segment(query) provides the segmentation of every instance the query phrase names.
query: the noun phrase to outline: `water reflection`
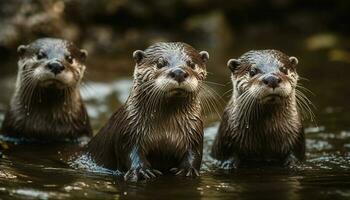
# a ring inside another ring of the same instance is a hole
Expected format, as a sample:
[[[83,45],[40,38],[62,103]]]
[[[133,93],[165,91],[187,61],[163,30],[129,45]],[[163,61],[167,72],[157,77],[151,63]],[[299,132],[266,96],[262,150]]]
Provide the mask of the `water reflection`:
[[[201,179],[194,179],[189,181],[184,178],[167,175],[162,177],[157,180],[146,183],[136,183],[128,184],[122,181],[117,181],[116,184],[120,191],[120,195],[121,199],[170,199],[168,200],[177,199],[201,199],[201,192],[198,188],[200,187],[201,183]]]

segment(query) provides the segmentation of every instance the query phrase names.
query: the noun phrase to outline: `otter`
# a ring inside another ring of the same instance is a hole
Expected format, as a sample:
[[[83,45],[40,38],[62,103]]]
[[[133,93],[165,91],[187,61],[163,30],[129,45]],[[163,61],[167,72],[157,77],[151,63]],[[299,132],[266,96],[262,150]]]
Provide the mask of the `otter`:
[[[280,51],[276,50],[259,50],[255,51],[250,51],[244,54],[238,59],[230,59],[227,64],[232,73],[233,93],[231,98],[223,113],[222,121],[212,147],[211,156],[220,161],[222,168],[229,169],[237,168],[240,164],[261,163],[276,163],[288,165],[304,160],[305,156],[305,139],[302,122],[302,110],[304,101],[299,101],[304,97],[298,89],[298,81],[299,77],[297,73],[296,68],[299,60],[295,57],[289,57]]]
[[[91,137],[92,131],[86,109],[80,95],[79,86],[82,80],[86,68],[85,63],[88,51],[79,49],[71,42],[62,39],[50,38],[41,38],[27,45],[20,45],[17,50],[19,56],[17,81],[15,91],[10,103],[10,107],[5,116],[2,127],[2,134],[8,137],[40,142],[48,142],[57,141],[76,140],[82,137]]]
[[[173,42],[169,43],[161,42],[148,47],[145,51],[139,50],[134,51],[133,56],[136,63],[132,90],[125,104],[115,112],[108,122],[90,142],[87,148],[87,153],[94,162],[103,167],[125,173],[124,177],[125,181],[135,181],[154,178],[169,171],[178,175],[193,177],[198,176],[202,158],[203,146],[203,123],[201,117],[201,102],[198,96],[202,84],[206,76],[206,64],[210,55],[205,51],[199,52],[190,45],[179,42]]]

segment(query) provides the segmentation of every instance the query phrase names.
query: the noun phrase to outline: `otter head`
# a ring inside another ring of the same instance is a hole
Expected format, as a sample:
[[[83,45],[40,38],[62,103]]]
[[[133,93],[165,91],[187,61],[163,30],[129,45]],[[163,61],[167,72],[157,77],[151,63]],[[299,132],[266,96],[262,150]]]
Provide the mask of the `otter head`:
[[[134,75],[137,84],[144,87],[148,87],[150,91],[154,90],[167,97],[182,96],[187,96],[190,94],[196,94],[200,87],[201,82],[206,78],[206,63],[209,58],[209,54],[205,51],[199,52],[191,46],[187,44],[178,42],[172,43],[167,43],[157,43],[151,46],[144,51],[136,50],[133,54],[136,64]]]
[[[62,39],[46,38],[39,39],[27,45],[20,45],[17,50],[19,55],[19,59],[18,63],[19,69],[19,83],[29,81],[39,87],[54,87],[60,89],[75,87],[82,79],[85,69],[85,60],[87,56],[87,51],[79,49],[72,43]]]
[[[261,50],[257,51],[250,51],[241,56],[239,59],[230,59],[227,64],[232,72],[232,78],[235,95],[241,96],[241,98],[252,98],[263,104],[268,103],[278,103],[283,101],[294,95],[298,79],[298,75],[296,71],[296,66],[298,62],[297,58],[288,56],[281,52],[276,50]]]

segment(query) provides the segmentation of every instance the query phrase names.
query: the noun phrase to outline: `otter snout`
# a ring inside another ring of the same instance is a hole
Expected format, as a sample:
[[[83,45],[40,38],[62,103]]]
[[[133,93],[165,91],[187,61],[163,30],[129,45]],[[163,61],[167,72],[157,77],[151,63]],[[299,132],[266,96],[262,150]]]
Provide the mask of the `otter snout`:
[[[178,68],[174,69],[169,72],[169,77],[170,77],[175,80],[179,83],[184,82],[189,75],[187,72],[182,69]]]
[[[267,86],[273,89],[277,88],[281,82],[282,81],[281,78],[277,77],[279,76],[273,75],[268,75],[266,76],[262,79],[262,82]]]
[[[56,75],[62,72],[65,68],[63,64],[59,62],[55,61],[53,62],[48,63],[46,67],[53,73]]]

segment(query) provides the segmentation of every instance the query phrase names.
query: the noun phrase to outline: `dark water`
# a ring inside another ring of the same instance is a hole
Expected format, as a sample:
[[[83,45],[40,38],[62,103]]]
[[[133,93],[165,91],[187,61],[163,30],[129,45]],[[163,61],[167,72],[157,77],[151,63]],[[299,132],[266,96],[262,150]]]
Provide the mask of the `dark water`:
[[[220,48],[213,47],[207,49],[211,54],[211,60],[208,66],[209,74],[208,80],[224,85],[211,85],[223,98],[226,102],[230,94],[225,92],[231,88],[228,71],[225,64],[229,57],[236,57],[250,49],[276,48],[284,51],[299,58],[299,74],[310,81],[303,81],[303,85],[313,91],[315,95],[308,95],[317,107],[315,111],[317,122],[305,122],[307,143],[307,159],[303,166],[293,170],[273,167],[259,167],[240,170],[234,173],[229,173],[216,170],[208,153],[219,123],[219,116],[210,113],[205,120],[206,124],[205,135],[205,152],[200,178],[191,179],[169,176],[164,176],[150,182],[128,183],[121,181],[119,177],[110,174],[89,172],[81,169],[75,169],[60,160],[68,152],[72,152],[76,147],[69,145],[64,146],[56,145],[25,145],[12,147],[4,152],[4,157],[0,161],[0,199],[156,199],[280,199],[350,199],[350,141],[349,108],[350,82],[349,53],[342,51],[340,47],[332,43],[319,46],[312,44],[312,40],[305,36],[291,37],[287,34],[283,34],[276,37],[247,38],[243,37],[236,39],[236,43],[230,47]],[[130,86],[133,67],[130,50],[123,55],[118,55],[114,58],[91,57],[83,92],[94,129],[97,130],[120,105],[127,98]],[[1,66],[0,71],[0,122],[3,118],[4,112],[7,107],[13,88],[16,70],[15,60]]]

